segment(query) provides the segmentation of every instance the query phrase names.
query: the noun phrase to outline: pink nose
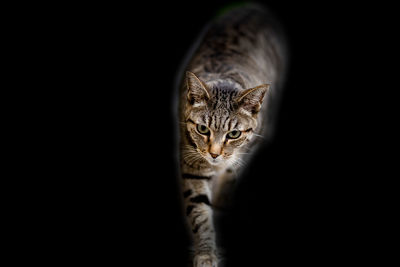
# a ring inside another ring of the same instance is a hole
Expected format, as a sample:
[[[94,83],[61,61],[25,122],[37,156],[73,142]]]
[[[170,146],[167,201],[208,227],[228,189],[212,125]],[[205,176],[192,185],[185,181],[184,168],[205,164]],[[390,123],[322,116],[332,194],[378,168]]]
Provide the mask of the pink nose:
[[[218,154],[210,153],[211,157],[215,159],[216,158],[220,155]]]

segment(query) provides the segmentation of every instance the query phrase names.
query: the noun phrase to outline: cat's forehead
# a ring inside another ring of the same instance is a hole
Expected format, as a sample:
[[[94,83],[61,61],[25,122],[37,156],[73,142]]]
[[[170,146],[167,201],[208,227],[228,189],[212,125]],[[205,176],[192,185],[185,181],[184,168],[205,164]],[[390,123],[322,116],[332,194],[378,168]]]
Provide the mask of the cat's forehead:
[[[234,129],[243,130],[253,127],[252,121],[238,113],[237,98],[240,91],[233,84],[224,82],[225,83],[218,83],[208,84],[211,98],[207,102],[207,106],[202,107],[192,112],[194,119],[196,123],[205,125],[214,131],[230,131]]]
[[[240,89],[237,84],[232,83],[224,81],[225,82],[221,82],[213,83],[209,84],[208,87],[212,95],[212,99],[223,99],[233,101],[234,97],[238,96]]]
[[[226,109],[221,108],[214,110],[209,110],[205,109],[197,113],[194,117],[194,119],[197,124],[201,124],[205,125],[215,132],[219,132],[219,131],[223,132],[230,131],[236,129],[242,131],[254,127],[253,124],[252,126],[253,121],[235,112],[231,112]]]
[[[229,87],[220,87],[216,86],[210,89],[211,95],[211,96],[207,103],[208,109],[214,112],[220,113],[233,112],[237,109],[236,100],[236,99],[238,95],[238,91]]]

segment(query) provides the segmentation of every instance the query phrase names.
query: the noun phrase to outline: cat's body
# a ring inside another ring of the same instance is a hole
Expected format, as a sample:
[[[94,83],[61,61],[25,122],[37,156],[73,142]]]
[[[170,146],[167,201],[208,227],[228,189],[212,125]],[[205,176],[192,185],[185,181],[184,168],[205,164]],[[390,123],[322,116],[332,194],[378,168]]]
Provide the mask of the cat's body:
[[[279,29],[269,13],[258,6],[248,5],[229,12],[210,25],[186,67],[187,71],[180,88],[179,104],[180,136],[180,161],[182,185],[185,210],[189,227],[192,230],[195,254],[194,259],[194,266],[217,266],[215,235],[212,213],[214,208],[226,206],[226,196],[231,186],[242,169],[243,161],[253,154],[258,142],[272,133],[273,119],[286,66],[286,58],[285,43]]]

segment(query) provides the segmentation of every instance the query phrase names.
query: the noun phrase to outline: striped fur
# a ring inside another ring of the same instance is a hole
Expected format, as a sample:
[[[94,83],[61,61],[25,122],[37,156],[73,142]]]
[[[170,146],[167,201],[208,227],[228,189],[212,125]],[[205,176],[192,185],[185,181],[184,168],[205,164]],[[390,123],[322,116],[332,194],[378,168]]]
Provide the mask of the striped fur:
[[[187,71],[182,79],[179,104],[180,134],[180,161],[182,181],[182,192],[188,225],[191,229],[195,251],[194,266],[218,266],[218,261],[212,212],[214,208],[222,207],[227,204],[223,202],[229,192],[227,184],[231,185],[241,171],[244,163],[252,153],[261,139],[260,136],[267,136],[272,130],[272,115],[285,72],[285,47],[283,38],[279,28],[268,12],[259,6],[249,5],[232,10],[218,19],[211,25],[186,66]]]

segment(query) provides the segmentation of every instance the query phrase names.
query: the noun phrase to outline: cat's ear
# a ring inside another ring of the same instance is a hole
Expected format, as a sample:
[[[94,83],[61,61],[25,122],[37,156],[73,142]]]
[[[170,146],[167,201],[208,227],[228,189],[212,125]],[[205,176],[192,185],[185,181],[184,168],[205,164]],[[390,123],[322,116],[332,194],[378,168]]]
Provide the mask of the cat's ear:
[[[193,73],[188,71],[186,73],[186,80],[188,92],[187,93],[187,98],[190,104],[193,105],[202,105],[206,103],[206,101],[210,99],[210,95],[206,85]]]
[[[244,90],[238,97],[237,100],[236,100],[240,108],[251,115],[256,115],[259,111],[261,107],[264,97],[270,86],[270,84],[265,84],[252,88]]]

